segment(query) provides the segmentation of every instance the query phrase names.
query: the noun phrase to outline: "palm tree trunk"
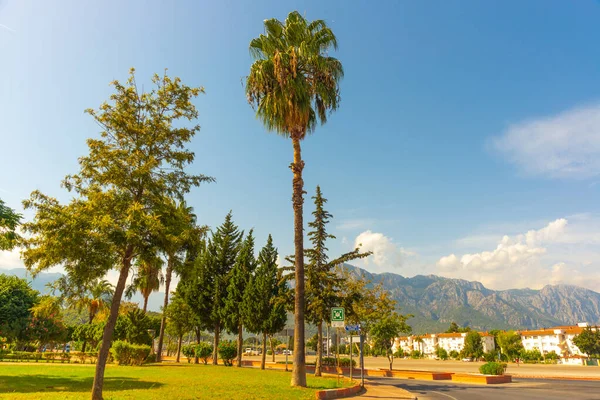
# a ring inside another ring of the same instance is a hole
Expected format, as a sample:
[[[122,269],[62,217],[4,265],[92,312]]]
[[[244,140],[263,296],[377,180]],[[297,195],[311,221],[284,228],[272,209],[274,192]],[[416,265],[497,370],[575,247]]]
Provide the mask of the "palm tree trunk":
[[[214,365],[218,365],[218,350],[220,331],[220,326],[218,323],[215,325],[214,334],[214,347],[213,351],[212,364]]]
[[[266,359],[266,333],[263,332],[262,354],[261,365],[261,369],[263,370],[265,369]]]
[[[147,312],[147,308],[149,296],[144,296],[143,311],[145,313]]]
[[[322,329],[322,321],[318,321],[320,322],[317,325],[317,350],[315,367],[315,371],[314,375],[317,376],[321,376],[322,374],[322,363],[323,343],[322,334],[323,336]]]
[[[89,323],[91,325],[93,321],[95,315],[94,314],[90,309],[88,316],[89,320],[88,324]],[[84,353],[85,353],[87,345],[87,341],[85,339],[82,344],[82,348],[81,352]]]
[[[201,333],[200,328],[196,327],[195,329],[197,344],[200,344],[201,338]],[[199,359],[197,355],[195,353],[194,362],[195,364],[199,364]]]
[[[169,298],[169,292],[172,272],[173,266],[173,257],[169,256],[168,258],[166,274],[165,281],[165,294],[162,315],[160,331],[157,350],[157,362],[161,361],[163,343],[164,337],[164,333],[166,325],[166,310],[168,306]]]
[[[306,387],[305,345],[304,340],[305,336],[304,325],[304,310],[305,304],[304,273],[303,228],[303,185],[302,172],[304,167],[304,163],[301,157],[301,150],[300,141],[302,130],[298,130],[292,134],[292,141],[294,152],[294,160],[291,166],[293,173],[293,194],[294,226],[295,262],[295,310],[293,370],[292,373],[291,385],[294,386]]]
[[[113,335],[118,315],[119,307],[131,264],[131,258],[133,251],[133,246],[129,245],[122,260],[122,265],[117,285],[113,297],[108,319],[104,329],[100,350],[98,356],[93,384],[92,391],[92,400],[103,400],[102,394],[104,379],[104,374]]]
[[[272,358],[272,362],[275,363],[275,352],[273,340],[273,336],[271,335],[269,335],[269,340]]]
[[[242,357],[243,337],[243,327],[241,323],[240,322],[238,329],[237,351],[237,367],[241,367],[242,365]]]
[[[182,343],[183,335],[179,335],[178,341],[177,352],[176,359],[176,363],[179,363],[180,361],[180,356]]]

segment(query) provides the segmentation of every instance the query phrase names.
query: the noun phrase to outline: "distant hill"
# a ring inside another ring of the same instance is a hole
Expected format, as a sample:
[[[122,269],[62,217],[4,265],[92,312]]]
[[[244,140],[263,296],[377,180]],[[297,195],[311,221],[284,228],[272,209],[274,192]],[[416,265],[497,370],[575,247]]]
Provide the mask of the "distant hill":
[[[431,275],[408,278],[392,273],[373,274],[352,265],[345,266],[353,272],[362,275],[376,283],[382,282],[383,286],[399,304],[401,312],[416,315],[408,321],[416,333],[438,332],[446,329],[452,321],[462,326],[469,326],[481,330],[520,328],[538,328],[572,324],[579,322],[600,323],[600,294],[577,286],[567,285],[548,285],[540,290],[524,289],[515,289],[496,291],[486,288],[480,283]]]

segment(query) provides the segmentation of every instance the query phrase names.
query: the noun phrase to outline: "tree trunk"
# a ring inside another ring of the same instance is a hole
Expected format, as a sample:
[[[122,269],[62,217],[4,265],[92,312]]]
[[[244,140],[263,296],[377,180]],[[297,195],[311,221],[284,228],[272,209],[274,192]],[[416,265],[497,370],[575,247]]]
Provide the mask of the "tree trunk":
[[[263,370],[265,369],[266,359],[266,333],[263,332],[262,354],[261,365],[261,369]]]
[[[147,308],[149,296],[144,296],[143,311],[145,313],[147,312]]]
[[[162,350],[164,338],[164,333],[166,325],[166,310],[168,305],[169,299],[169,292],[172,272],[173,266],[173,257],[169,256],[166,273],[165,282],[165,294],[162,315],[160,331],[157,350],[157,357],[156,355],[157,362],[160,362],[162,358]]]
[[[304,323],[305,292],[304,269],[303,226],[303,184],[302,173],[304,166],[301,156],[301,151],[300,140],[302,131],[298,130],[292,134],[292,140],[294,152],[294,160],[291,166],[293,173],[293,190],[294,230],[295,258],[295,277],[294,344],[293,367],[291,385],[294,386],[306,387],[305,345],[304,340],[305,336]]]
[[[393,355],[388,355],[389,364],[390,368],[390,371],[392,371],[393,365]]]
[[[180,356],[182,343],[183,335],[179,335],[178,342],[176,358],[176,363],[179,363],[180,361]]]
[[[320,322],[317,325],[317,350],[315,367],[315,371],[314,375],[317,376],[321,376],[322,374],[322,352],[323,348],[322,331],[322,321],[318,321]]]
[[[91,326],[95,315],[90,309],[88,316],[88,322]],[[87,341],[85,339],[82,344],[82,348],[81,352],[84,353],[85,353],[87,345]]]
[[[272,362],[275,363],[275,350],[274,348],[273,339],[272,335],[269,335],[269,340],[272,358]]]
[[[197,344],[200,344],[201,338],[201,333],[200,328],[197,327],[195,330],[196,336]],[[194,363],[197,364],[199,364],[199,359],[197,355],[195,355],[194,359]]]
[[[220,332],[220,328],[219,324],[215,324],[214,335],[214,347],[213,351],[212,364],[214,365],[218,365],[218,349]]]
[[[243,338],[243,325],[240,323],[238,327],[237,351],[237,367],[241,367],[242,365],[242,358]]]
[[[103,332],[102,342],[98,356],[93,384],[92,391],[92,400],[103,400],[102,394],[104,379],[104,374],[114,331],[118,315],[120,303],[127,279],[131,263],[131,257],[133,250],[133,246],[128,246],[122,261],[122,265],[117,285],[113,297],[109,316]]]

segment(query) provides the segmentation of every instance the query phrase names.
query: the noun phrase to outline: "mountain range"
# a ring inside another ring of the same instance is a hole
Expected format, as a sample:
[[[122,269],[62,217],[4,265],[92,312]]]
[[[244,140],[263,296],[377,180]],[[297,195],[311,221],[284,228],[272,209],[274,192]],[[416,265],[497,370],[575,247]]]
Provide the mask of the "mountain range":
[[[434,275],[407,277],[392,273],[375,274],[346,263],[345,268],[370,280],[375,284],[381,283],[397,303],[401,313],[415,315],[407,321],[417,334],[440,332],[446,330],[451,322],[483,331],[495,329],[530,329],[575,324],[579,322],[600,323],[600,293],[572,285],[548,285],[539,290],[527,289],[514,289],[498,291],[488,289],[478,282],[447,278]],[[62,274],[56,273],[41,273],[33,280],[26,275],[26,269],[20,268],[0,272],[27,278],[31,280],[33,288],[42,292],[47,292],[46,284],[57,279]],[[157,292],[150,296],[149,310],[159,311],[165,293]],[[139,302],[142,298],[136,294],[131,301]]]
[[[407,322],[412,326],[415,333],[431,333],[445,331],[451,322],[480,330],[505,329],[530,329],[575,324],[579,322],[600,323],[600,293],[576,286],[568,285],[548,285],[539,290],[527,289],[514,289],[497,291],[486,288],[481,283],[432,275],[425,276],[419,275],[409,278],[393,273],[372,274],[362,269],[349,265],[344,265],[351,270],[365,277],[375,283],[381,283],[384,288],[398,304],[401,313],[415,315]]]

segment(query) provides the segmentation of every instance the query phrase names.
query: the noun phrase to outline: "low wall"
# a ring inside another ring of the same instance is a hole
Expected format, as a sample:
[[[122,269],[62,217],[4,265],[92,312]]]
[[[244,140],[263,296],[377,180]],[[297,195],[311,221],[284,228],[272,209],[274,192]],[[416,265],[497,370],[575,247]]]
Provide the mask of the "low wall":
[[[465,374],[459,373],[457,374],[452,374],[451,380],[455,382],[469,383],[480,384],[495,384],[512,383],[512,375],[491,375],[469,374]]]

